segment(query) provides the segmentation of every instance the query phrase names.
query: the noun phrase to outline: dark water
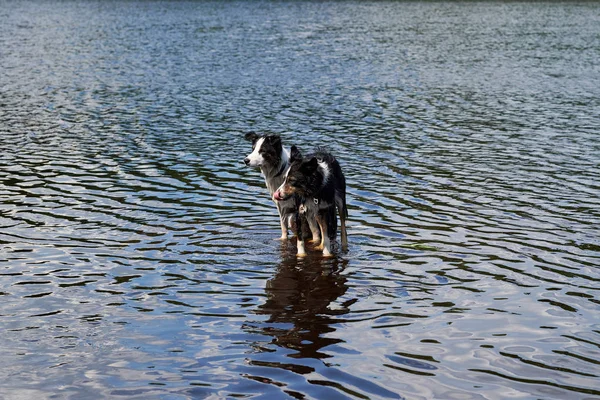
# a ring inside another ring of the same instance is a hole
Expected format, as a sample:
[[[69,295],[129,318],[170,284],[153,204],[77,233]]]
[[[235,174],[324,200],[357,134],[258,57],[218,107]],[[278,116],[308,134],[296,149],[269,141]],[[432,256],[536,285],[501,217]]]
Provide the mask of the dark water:
[[[0,398],[252,398],[561,399],[600,398],[600,8],[596,3],[326,2],[11,2],[0,4]],[[279,223],[259,173],[240,163],[250,149],[241,137],[247,130],[280,133],[286,142],[306,149],[323,142],[338,156],[348,179],[350,251],[325,260],[315,253],[297,261],[294,243],[279,243]]]

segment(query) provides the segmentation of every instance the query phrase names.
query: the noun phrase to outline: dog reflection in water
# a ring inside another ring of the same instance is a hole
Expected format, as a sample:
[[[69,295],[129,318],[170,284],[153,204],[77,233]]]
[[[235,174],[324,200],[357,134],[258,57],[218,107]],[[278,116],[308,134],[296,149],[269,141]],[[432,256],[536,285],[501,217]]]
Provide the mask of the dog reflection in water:
[[[279,265],[275,274],[266,284],[267,301],[256,310],[256,314],[271,315],[264,325],[246,327],[250,330],[260,329],[261,333],[272,336],[274,344],[298,351],[290,356],[296,358],[326,358],[330,356],[320,351],[324,347],[343,341],[326,334],[336,331],[333,325],[339,322],[334,316],[349,313],[349,306],[357,300],[351,299],[340,304],[333,304],[347,292],[347,278],[343,273],[347,260],[329,259],[307,257],[301,260],[290,258]],[[292,328],[287,329],[277,325],[281,323],[292,324]]]

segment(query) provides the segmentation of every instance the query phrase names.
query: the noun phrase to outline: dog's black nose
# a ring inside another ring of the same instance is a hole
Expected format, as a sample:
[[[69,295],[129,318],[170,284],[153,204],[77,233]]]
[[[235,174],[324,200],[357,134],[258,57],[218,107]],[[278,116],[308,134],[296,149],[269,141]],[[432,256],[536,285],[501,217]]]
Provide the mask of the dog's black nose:
[[[244,161],[244,162],[247,166],[250,162],[250,159],[249,158],[245,158]]]

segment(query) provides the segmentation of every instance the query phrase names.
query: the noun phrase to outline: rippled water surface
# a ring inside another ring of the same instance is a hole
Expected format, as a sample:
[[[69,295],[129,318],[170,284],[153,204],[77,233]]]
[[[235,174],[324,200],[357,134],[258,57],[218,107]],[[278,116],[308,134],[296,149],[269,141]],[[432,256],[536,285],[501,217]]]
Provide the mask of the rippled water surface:
[[[328,2],[38,2],[15,1],[0,3],[0,395],[4,399],[45,398],[232,398],[580,399],[600,397],[600,11],[596,3]],[[320,143],[330,148],[341,162],[348,181],[349,251],[326,260],[313,250],[305,259],[296,259],[294,241],[280,243],[277,215],[259,172],[242,166],[251,146],[242,137],[248,130],[281,134],[285,143],[307,150]]]

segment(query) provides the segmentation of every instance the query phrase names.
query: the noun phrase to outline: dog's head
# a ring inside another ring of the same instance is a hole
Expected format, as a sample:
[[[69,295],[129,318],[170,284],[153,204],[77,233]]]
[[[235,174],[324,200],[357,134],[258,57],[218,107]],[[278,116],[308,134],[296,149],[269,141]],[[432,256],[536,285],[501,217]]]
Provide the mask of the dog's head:
[[[260,136],[253,132],[249,132],[245,134],[245,139],[252,142],[253,151],[244,159],[244,163],[248,166],[254,167],[273,166],[278,165],[281,159],[282,147],[281,139],[279,135],[266,135]]]
[[[313,186],[314,178],[318,168],[318,160],[314,157],[304,159],[296,146],[292,146],[290,156],[290,166],[286,174],[283,184],[277,189],[273,195],[273,199],[277,201],[282,201],[287,199],[296,194],[302,197],[306,197],[310,192]]]

